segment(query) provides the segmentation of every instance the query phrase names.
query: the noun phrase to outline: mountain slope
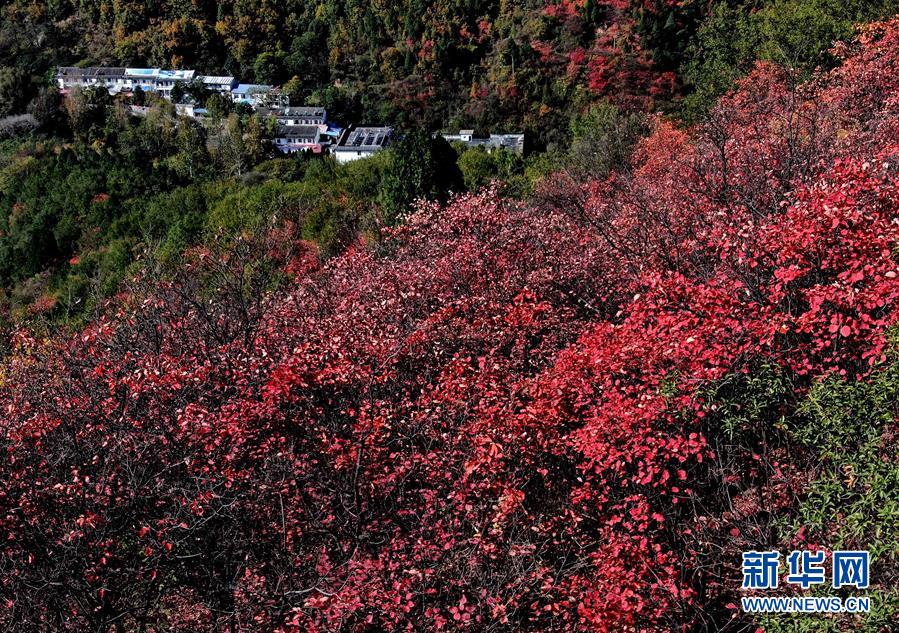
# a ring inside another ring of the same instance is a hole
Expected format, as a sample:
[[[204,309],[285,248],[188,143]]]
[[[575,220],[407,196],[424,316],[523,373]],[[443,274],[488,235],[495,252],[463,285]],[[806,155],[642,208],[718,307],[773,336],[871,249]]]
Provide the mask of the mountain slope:
[[[899,80],[899,21],[869,26],[839,53],[841,66],[796,88],[773,66],[761,65],[697,127],[687,132],[660,120],[626,170],[577,190],[564,178],[548,183],[533,204],[504,200],[492,191],[422,208],[372,250],[361,245],[323,265],[308,246],[273,234],[248,236],[235,251],[194,250],[182,275],[159,285],[137,281],[119,310],[68,340],[44,341],[23,332],[3,370],[0,527],[11,536],[0,549],[5,626],[20,630],[207,629],[311,631],[352,630],[752,630],[757,623],[734,611],[740,551],[761,547],[852,546],[875,549],[877,612],[865,620],[836,619],[832,626],[877,631],[896,618],[896,529],[881,513],[897,492],[895,353],[899,220]],[[791,517],[807,514],[824,485],[844,503],[797,529]],[[295,279],[288,290],[265,296],[268,274],[261,262],[281,262]],[[841,432],[840,453],[819,438]]]

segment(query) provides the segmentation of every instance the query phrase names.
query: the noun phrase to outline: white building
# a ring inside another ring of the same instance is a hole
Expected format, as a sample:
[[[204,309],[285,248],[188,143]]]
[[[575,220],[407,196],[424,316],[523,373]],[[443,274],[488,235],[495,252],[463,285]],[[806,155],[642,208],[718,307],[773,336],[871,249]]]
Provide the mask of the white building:
[[[195,70],[167,70],[156,68],[92,67],[81,68],[77,67],[59,67],[57,71],[57,84],[62,91],[77,87],[86,88],[103,86],[112,94],[123,92],[130,92],[139,87],[146,92],[155,92],[170,99],[172,89],[176,83],[189,83],[194,79]]]
[[[126,68],[124,76],[124,89],[131,91],[139,87],[145,92],[155,92],[166,98],[171,98],[171,91],[176,83],[190,83],[194,78],[195,70],[165,70],[157,68]]]
[[[315,153],[321,153],[325,145],[330,144],[330,138],[325,135],[327,124],[311,125],[284,125],[278,124],[274,138],[275,148],[284,153],[293,153],[301,151],[311,151]]]
[[[57,83],[60,90],[67,90],[75,87],[88,88],[103,86],[111,92],[117,92],[123,89],[126,84],[124,67],[58,67],[57,72]]]
[[[442,134],[441,136],[449,142],[460,142],[469,147],[476,147],[480,146],[485,148],[488,153],[499,149],[503,149],[520,154],[524,152],[525,138],[525,133],[501,134],[490,134],[486,137],[478,137],[473,130],[460,130],[458,134]]]
[[[278,107],[286,105],[286,95],[283,95],[280,90],[270,85],[258,84],[237,84],[230,92],[233,103],[242,103],[250,105],[254,108],[265,107]]]
[[[326,125],[326,112],[325,108],[316,106],[302,106],[300,107],[289,107],[273,108],[269,111],[269,115],[277,119],[279,125]]]
[[[198,77],[204,86],[204,87],[213,92],[221,94],[230,95],[231,91],[238,85],[234,77],[230,76],[204,76],[206,75]]]
[[[197,109],[195,105],[190,103],[178,103],[174,104],[177,115],[193,118],[197,118]]]
[[[372,156],[389,145],[392,137],[392,128],[383,126],[375,127],[358,127],[345,134],[337,146],[331,150],[338,163],[345,163]]]

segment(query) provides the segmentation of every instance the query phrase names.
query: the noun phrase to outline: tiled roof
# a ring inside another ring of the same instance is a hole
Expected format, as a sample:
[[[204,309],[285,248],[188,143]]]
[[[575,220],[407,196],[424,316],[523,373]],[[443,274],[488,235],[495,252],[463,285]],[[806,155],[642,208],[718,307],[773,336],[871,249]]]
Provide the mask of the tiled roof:
[[[353,150],[379,148],[386,146],[389,142],[390,136],[392,132],[392,128],[384,126],[375,126],[373,127],[359,127],[352,130],[341,144],[338,150]]]
[[[313,125],[278,125],[276,136],[282,138],[315,138],[320,132],[319,126]]]

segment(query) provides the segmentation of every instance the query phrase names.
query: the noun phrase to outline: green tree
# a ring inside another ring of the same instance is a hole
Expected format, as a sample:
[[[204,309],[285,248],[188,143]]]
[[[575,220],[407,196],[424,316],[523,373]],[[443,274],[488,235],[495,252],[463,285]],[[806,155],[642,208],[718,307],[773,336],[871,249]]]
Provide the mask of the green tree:
[[[18,67],[5,67],[0,69],[0,116],[7,116],[23,112],[28,100],[28,93],[29,83],[27,74]]]
[[[317,21],[310,25],[310,29],[294,38],[290,46],[290,51],[284,61],[287,70],[293,75],[299,77],[304,89],[309,91],[328,84],[330,76],[328,55],[329,49],[327,38],[327,26],[321,22]]]
[[[302,103],[305,92],[302,82],[298,76],[294,75],[291,79],[286,82],[282,87],[282,91],[288,97],[290,105],[297,105]]]
[[[209,162],[208,152],[206,146],[206,131],[199,123],[189,119],[180,119],[175,139],[176,153],[168,159],[169,166],[180,176],[192,180],[196,178]]]
[[[277,84],[283,79],[284,71],[284,55],[279,53],[263,52],[256,59],[253,66],[256,82],[263,84]]]
[[[233,105],[230,99],[219,93],[213,93],[205,100],[205,106],[210,117],[215,121],[220,121],[226,117],[231,112]]]
[[[195,78],[189,83],[182,85],[185,96],[189,97],[195,104],[204,104],[213,93],[206,86],[199,78]]]
[[[749,2],[733,5],[726,3],[716,4],[698,31],[687,52],[681,73],[690,92],[684,103],[684,113],[690,119],[697,119],[714,104],[718,97],[733,86],[735,81],[750,71],[758,59],[776,63],[791,71],[799,80],[807,77],[816,66],[835,63],[828,52],[834,41],[851,37],[856,23],[873,20],[896,12],[895,0],[775,0],[758,8],[756,3]]]
[[[442,197],[452,190],[460,190],[464,183],[463,175],[456,164],[456,153],[443,138],[433,139],[423,131],[414,131],[406,135],[391,148],[389,165],[383,177],[380,195],[384,221],[389,225],[394,225],[416,199]]]
[[[186,91],[184,86],[182,82],[176,81],[171,91],[171,98],[174,103],[182,103],[186,95]]]
[[[64,106],[70,127],[76,139],[83,142],[91,142],[102,136],[102,129],[105,123],[111,100],[109,93],[104,87],[83,89],[75,88],[68,93],[64,101]]]
[[[461,170],[466,188],[470,191],[475,191],[487,185],[499,176],[499,170],[493,155],[489,153],[482,147],[467,148],[459,154],[458,166]]]
[[[637,141],[648,132],[644,116],[634,112],[624,112],[608,102],[601,102],[582,114],[575,115],[570,122],[571,143],[568,152],[567,166],[579,178],[603,178],[613,170],[620,169],[625,166]]]
[[[146,94],[143,89],[139,85],[133,89],[131,99],[133,104],[137,106],[144,106],[146,101]]]
[[[796,514],[780,517],[778,528],[785,541],[801,531],[810,537],[835,549],[863,549],[871,551],[872,567],[880,571],[878,585],[870,588],[872,611],[861,621],[837,619],[824,626],[820,617],[807,616],[785,619],[770,616],[760,619],[765,631],[788,633],[838,632],[848,630],[876,633],[893,629],[899,618],[899,588],[889,580],[899,574],[899,462],[887,456],[895,456],[894,440],[889,439],[899,409],[899,367],[896,356],[896,335],[894,331],[888,362],[864,380],[842,379],[834,375],[815,383],[793,417],[788,422],[788,429],[798,449],[810,450],[815,457],[817,477],[810,484]]]
[[[677,2],[670,2],[666,0],[643,0],[635,11],[636,27],[641,36],[642,44],[647,48],[658,67],[665,70],[674,70],[682,63],[685,49],[699,25],[709,4],[702,0],[688,0]],[[591,10],[588,2],[587,15],[591,16]]]
[[[264,122],[257,116],[242,118],[233,112],[227,117],[218,141],[216,156],[220,165],[228,174],[239,177],[244,175],[253,167],[273,154],[270,131]]]
[[[247,158],[250,164],[254,166],[258,164],[263,160],[272,155],[272,131],[265,121],[258,116],[253,115],[245,119],[244,128],[244,145]]]
[[[47,128],[54,126],[58,121],[61,101],[59,91],[55,88],[41,88],[36,97],[28,104],[28,111],[35,119],[40,126]]]

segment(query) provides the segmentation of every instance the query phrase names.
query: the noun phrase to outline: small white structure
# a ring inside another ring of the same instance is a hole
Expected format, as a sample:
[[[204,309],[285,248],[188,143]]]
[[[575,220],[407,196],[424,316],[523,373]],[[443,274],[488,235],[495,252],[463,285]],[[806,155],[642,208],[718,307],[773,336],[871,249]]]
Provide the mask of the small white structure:
[[[204,87],[213,92],[227,95],[237,86],[237,82],[233,76],[200,76],[199,79],[203,83]]]
[[[298,107],[274,107],[269,109],[265,114],[277,119],[278,124],[283,125],[326,125],[327,114],[325,108],[317,106],[300,106]]]
[[[254,108],[265,107],[278,106],[282,104],[286,101],[286,96],[282,94],[280,90],[270,85],[258,84],[237,84],[230,92],[233,103],[242,103],[250,105]]]
[[[345,163],[372,156],[386,147],[390,144],[393,131],[391,127],[382,126],[357,127],[345,134],[337,146],[331,150],[338,163]]]
[[[252,95],[261,90],[268,87],[261,85],[241,83],[231,90],[231,95],[233,103],[251,103]]]
[[[197,109],[194,104],[186,103],[176,103],[175,106],[176,113],[181,116],[185,116],[193,118],[197,118]]]
[[[190,83],[194,78],[195,70],[165,70],[157,68],[126,68],[124,76],[124,89],[132,91],[139,86],[145,92],[156,92],[170,100],[172,89],[176,83]]]
[[[293,153],[301,151],[311,151],[315,153],[321,153],[325,145],[330,143],[330,139],[324,136],[328,126],[324,124],[316,125],[282,125],[278,124],[274,138],[275,148],[284,153]]]
[[[525,133],[501,134],[490,134],[486,137],[480,137],[476,136],[474,130],[460,130],[458,134],[441,134],[442,137],[449,142],[460,142],[469,147],[484,147],[488,153],[499,149],[503,149],[520,154],[524,152],[525,138]]]

